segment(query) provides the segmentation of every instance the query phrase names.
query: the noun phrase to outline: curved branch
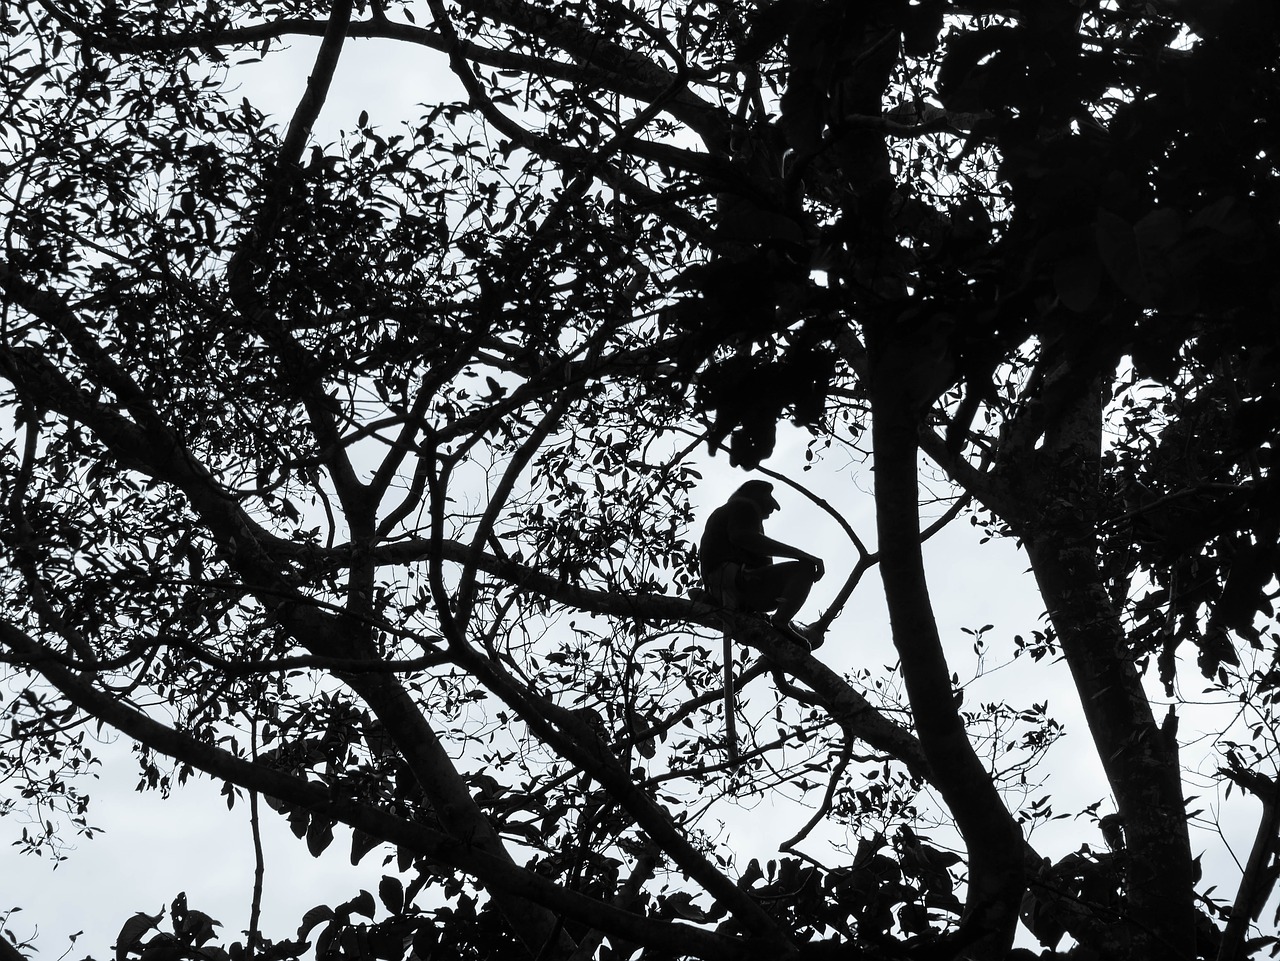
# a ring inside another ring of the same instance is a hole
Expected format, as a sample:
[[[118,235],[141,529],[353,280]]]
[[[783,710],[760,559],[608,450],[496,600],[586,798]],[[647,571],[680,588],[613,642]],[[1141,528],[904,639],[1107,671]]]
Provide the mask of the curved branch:
[[[302,97],[296,107],[280,149],[277,165],[278,175],[287,169],[291,169],[299,162],[305,145],[327,97],[346,37],[353,6],[352,0],[334,0],[325,28],[321,45]]]
[[[566,391],[551,407],[540,422],[531,429],[510,460],[477,526],[471,542],[471,554],[480,553],[480,547],[491,537],[500,512],[504,509],[513,490],[524,470],[550,434],[560,423],[572,400],[572,395]],[[465,631],[470,620],[475,596],[475,566],[470,560],[464,564],[459,586],[456,617],[461,629]]]
[[[1250,921],[1255,920],[1275,886],[1275,874],[1268,870],[1280,840],[1276,837],[1280,826],[1280,780],[1275,780],[1260,772],[1221,767],[1218,772],[1259,798],[1263,807],[1253,843],[1223,935],[1217,961],[1241,961],[1246,955],[1246,940]]]
[[[1017,907],[1025,890],[1024,839],[1019,825],[1010,815],[972,745],[952,694],[947,662],[932,607],[918,533],[920,528],[918,496],[918,415],[899,379],[892,375],[901,356],[909,356],[913,346],[906,339],[892,340],[886,337],[880,342],[870,386],[872,401],[872,442],[876,456],[875,496],[880,564],[894,643],[900,655],[904,679],[920,739],[935,778],[934,783],[950,809],[969,852],[970,886],[967,896],[966,919],[973,918],[990,956],[1008,952],[1018,921]]]
[[[846,739],[836,764],[830,775],[823,799],[810,819],[790,838],[780,844],[779,851],[791,853],[795,846],[805,839],[820,822],[831,812],[835,793],[853,756],[853,742],[846,732]]]
[[[332,412],[330,398],[325,394],[314,358],[279,321],[260,293],[260,287],[271,268],[261,263],[264,254],[276,238],[282,217],[295,190],[301,156],[326,99],[345,43],[353,9],[353,0],[334,0],[305,90],[293,113],[268,181],[263,185],[264,199],[255,219],[227,264],[227,284],[231,301],[245,319],[255,323],[278,354],[303,401],[325,463],[350,522],[371,535],[369,498],[350,461]],[[352,590],[353,597],[361,596],[360,589]]]
[[[643,102],[651,101],[672,83],[673,72],[574,21],[555,16],[549,9],[501,0],[486,5],[483,15],[526,34],[535,34],[567,54],[564,58],[539,57],[517,52],[508,47],[492,48],[457,36],[458,50],[467,61],[544,78],[587,84]],[[255,46],[293,36],[323,37],[329,22],[312,18],[284,17],[249,26],[184,30],[158,35],[133,35],[120,39],[96,33],[63,13],[58,22],[82,42],[104,52],[126,55],[167,52],[191,48]],[[445,33],[375,15],[366,20],[349,22],[345,32],[350,39],[397,40],[448,53],[451,41]],[[723,143],[728,134],[727,118],[719,108],[687,90],[665,110],[700,134],[706,142]],[[707,81],[714,75],[690,66],[686,70],[694,80]]]
[[[468,563],[522,591],[535,593],[551,601],[589,613],[641,621],[675,621],[718,628],[727,620],[736,639],[761,651],[775,668],[780,666],[806,683],[837,722],[850,724],[852,734],[874,748],[894,756],[907,766],[912,775],[928,781],[931,773],[918,741],[908,730],[883,715],[839,675],[811,655],[798,652],[795,646],[781,641],[764,620],[750,615],[725,611],[722,607],[696,600],[659,594],[632,594],[594,589],[563,581],[558,577],[503,557],[474,550],[471,546],[442,538],[411,538],[375,548],[371,556],[377,564],[406,564],[428,562]],[[322,565],[340,563],[349,555],[349,548],[336,548],[330,551],[309,552],[309,559]]]

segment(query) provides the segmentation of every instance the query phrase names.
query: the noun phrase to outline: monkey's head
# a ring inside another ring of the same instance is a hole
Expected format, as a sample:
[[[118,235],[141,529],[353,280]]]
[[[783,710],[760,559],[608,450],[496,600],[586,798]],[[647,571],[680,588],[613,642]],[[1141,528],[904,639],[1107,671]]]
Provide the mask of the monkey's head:
[[[741,485],[734,493],[733,498],[741,497],[748,499],[755,503],[761,511],[762,516],[767,517],[781,507],[773,496],[773,487],[771,483],[761,480],[750,480]]]

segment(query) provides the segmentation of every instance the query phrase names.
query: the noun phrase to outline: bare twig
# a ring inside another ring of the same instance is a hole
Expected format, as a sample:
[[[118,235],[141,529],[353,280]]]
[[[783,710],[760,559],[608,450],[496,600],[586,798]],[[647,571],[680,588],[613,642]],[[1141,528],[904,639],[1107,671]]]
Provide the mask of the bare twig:
[[[836,764],[831,772],[823,799],[814,813],[796,834],[781,844],[778,849],[783,852],[791,852],[795,846],[805,839],[812,831],[832,810],[836,791],[853,756],[853,739],[846,729],[844,743]]]

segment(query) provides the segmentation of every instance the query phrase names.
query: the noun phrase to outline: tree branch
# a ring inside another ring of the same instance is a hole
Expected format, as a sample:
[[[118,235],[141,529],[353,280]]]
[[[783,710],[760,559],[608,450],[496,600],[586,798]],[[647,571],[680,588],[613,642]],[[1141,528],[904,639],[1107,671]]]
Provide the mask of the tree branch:
[[[711,959],[748,959],[757,953],[752,941],[727,938],[677,922],[652,921],[618,907],[568,890],[525,869],[481,851],[477,846],[381,811],[369,805],[333,794],[324,786],[253,763],[166,726],[93,687],[87,680],[44,659],[39,672],[72,704],[151,749],[185,763],[213,777],[332,818],[389,843],[399,845],[423,857],[474,876],[488,887],[546,906],[569,917],[659,950]],[[35,661],[48,653],[41,644],[8,622],[0,620],[0,643]]]
[[[1268,777],[1260,772],[1225,768],[1218,771],[1258,797],[1263,808],[1253,843],[1220,945],[1217,961],[1241,961],[1245,956],[1249,921],[1254,920],[1275,886],[1275,874],[1267,870],[1277,849],[1280,827],[1280,781]]]

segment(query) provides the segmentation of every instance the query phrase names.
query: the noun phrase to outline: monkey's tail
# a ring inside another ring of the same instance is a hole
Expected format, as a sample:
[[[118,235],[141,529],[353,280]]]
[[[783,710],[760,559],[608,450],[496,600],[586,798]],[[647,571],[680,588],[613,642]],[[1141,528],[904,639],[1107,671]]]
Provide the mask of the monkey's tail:
[[[732,637],[731,632],[727,626],[723,632],[723,680],[726,748],[729,763],[734,766],[739,763],[736,729],[736,701],[732,665]]]

